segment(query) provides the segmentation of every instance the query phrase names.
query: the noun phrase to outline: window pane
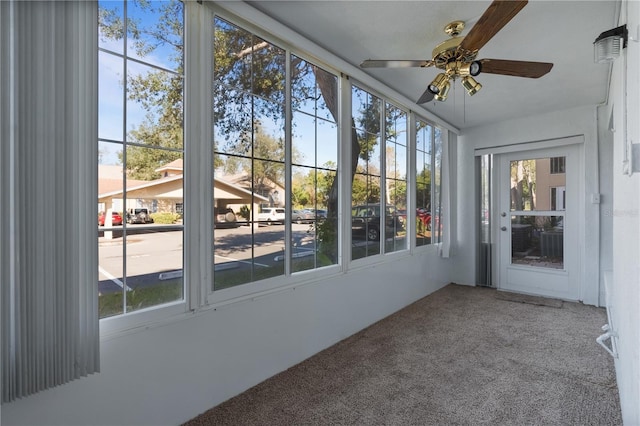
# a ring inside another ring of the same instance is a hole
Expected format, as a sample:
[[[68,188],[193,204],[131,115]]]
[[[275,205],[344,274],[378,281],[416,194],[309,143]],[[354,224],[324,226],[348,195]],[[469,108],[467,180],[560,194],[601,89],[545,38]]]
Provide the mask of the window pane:
[[[252,156],[253,131],[252,133],[253,119],[253,97],[249,94],[234,89],[230,89],[225,86],[217,85],[214,94],[214,149],[218,152],[248,156]]]
[[[338,241],[337,224],[338,193],[335,189],[336,182],[338,129],[334,119],[337,114],[337,77],[312,64],[292,55],[291,59],[292,73],[292,162],[295,166],[291,168],[292,182],[291,196],[292,206],[292,232],[291,271],[296,272],[336,264]]]
[[[312,167],[316,167],[316,121],[315,117],[302,113],[294,112],[292,120],[292,151],[293,163]]]
[[[285,63],[284,50],[226,21],[216,18],[214,22],[214,177],[213,187],[214,199],[214,290],[220,290],[234,286],[284,274],[285,256],[285,226],[289,220],[284,213],[288,190],[285,186],[285,117],[284,113]]]
[[[98,47],[122,54],[124,51],[124,1],[112,0],[101,0],[98,4],[99,9],[98,14]]]
[[[316,67],[300,58],[292,54],[291,61],[291,67],[292,91],[291,95],[292,109],[315,116],[317,111],[317,107],[318,87],[315,80],[315,73]]]
[[[522,216],[518,215],[511,218],[511,232],[512,264],[555,269],[564,269],[563,257],[564,251],[563,231],[564,227],[564,216]]]
[[[182,131],[182,77],[174,74],[152,68],[132,61],[127,61],[127,139],[131,142],[176,149],[182,149],[183,138]]]
[[[121,184],[122,183],[122,156],[123,144],[119,143],[103,142],[99,142],[98,147],[98,165],[120,165],[116,169],[118,170],[118,174],[117,178]],[[108,192],[99,186],[98,190],[99,194],[103,192]],[[99,167],[99,171],[110,169],[111,168],[103,168]],[[113,179],[109,176],[105,176],[105,179]],[[109,190],[113,189],[110,186]],[[122,185],[119,187],[122,188]]]
[[[254,37],[252,49],[252,93],[258,96],[283,104],[285,91],[285,51],[262,39]]]
[[[183,120],[182,57],[183,3],[177,0],[162,2],[100,2],[99,41],[101,48],[117,51],[118,55],[103,52],[99,53],[99,112],[98,179],[99,273],[100,317],[122,314],[184,299],[184,286],[182,278],[183,234],[182,226],[183,192]],[[176,72],[161,70],[157,66],[168,68]],[[158,28],[169,29],[159,33]]]
[[[441,224],[442,206],[441,177],[442,171],[442,136],[443,138],[442,131],[439,127],[434,127],[434,160],[433,177],[434,181],[432,185],[433,191],[433,197],[432,216],[433,218],[431,226],[432,230],[432,242],[437,243],[442,242],[442,222]]]
[[[385,154],[386,168],[386,178],[385,185],[387,204],[383,216],[385,223],[385,253],[407,249],[406,228],[407,206],[407,164],[406,160],[407,122],[407,113],[386,102],[385,112],[386,116],[385,128],[386,146]]]
[[[183,29],[183,2],[179,0],[169,0],[167,1],[133,1],[127,2],[127,52],[130,57],[138,59],[150,64],[182,73]]]
[[[326,120],[336,122],[338,96],[337,89],[337,77],[312,64],[301,59],[292,54],[292,108]]]
[[[254,118],[253,141],[253,157],[278,161],[284,161],[285,157],[284,140],[285,136],[284,131],[284,110],[283,105],[267,101],[254,97]]]
[[[124,283],[123,260],[122,231],[99,230],[98,246],[99,262],[98,284],[99,300],[99,317],[104,318],[124,313]],[[116,233],[117,239],[112,239]]]
[[[137,229],[133,225],[128,227],[125,239],[127,256],[126,265],[127,270],[125,293],[127,312],[143,309],[148,307],[183,299],[183,270],[182,257],[183,233],[181,229]]]
[[[564,170],[564,157],[529,159],[514,161],[510,163],[511,183],[511,211],[537,211],[564,210],[564,189],[566,182],[566,174],[562,173],[554,173],[552,169],[560,167]]]
[[[431,209],[432,189],[432,163],[433,141],[433,127],[426,122],[418,120],[416,123],[416,179],[416,210],[415,214],[416,234],[416,246],[428,245],[432,242],[431,235],[431,223],[432,213]]]
[[[214,81],[216,86],[220,84],[250,93],[251,91],[251,67],[252,51],[254,40],[252,34],[226,21],[219,18],[215,18],[214,23],[215,44],[214,65]]]
[[[118,56],[103,52],[98,53],[99,66],[98,113],[98,134],[99,138],[120,141],[124,141],[124,60]]]

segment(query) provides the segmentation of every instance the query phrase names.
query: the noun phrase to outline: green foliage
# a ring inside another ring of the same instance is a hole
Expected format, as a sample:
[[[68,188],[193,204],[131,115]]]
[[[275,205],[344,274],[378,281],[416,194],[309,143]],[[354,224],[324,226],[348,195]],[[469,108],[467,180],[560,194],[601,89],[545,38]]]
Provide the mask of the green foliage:
[[[249,221],[251,217],[251,212],[250,208],[246,205],[242,205],[244,206],[241,206],[238,213],[245,221]]]
[[[297,272],[328,266],[335,264],[335,261],[333,261],[326,255],[321,252],[319,252],[316,257],[309,256],[293,260],[291,267],[293,272]]]
[[[355,205],[361,204],[376,203],[380,201],[380,179],[376,176],[371,176],[359,173],[354,176],[352,183],[352,204]]]
[[[216,147],[221,151],[249,154],[252,148],[252,124],[267,121],[281,122],[284,116],[285,82],[285,51],[268,43],[246,31],[217,17],[215,23],[214,63],[215,89],[213,110],[218,135],[223,139],[216,143],[225,142],[225,147]]]
[[[318,241],[318,248],[320,253],[328,259],[329,264],[337,263],[338,253],[338,248],[337,243],[338,233],[337,218],[334,216],[330,216],[324,220],[320,220],[315,224]],[[313,228],[314,224],[310,227]]]
[[[389,185],[387,189],[387,197],[390,203],[397,208],[406,208],[407,200],[407,185],[406,181],[394,180]]]
[[[177,222],[182,216],[176,213],[166,212],[157,212],[155,213],[151,213],[150,215],[154,222],[158,224],[173,224]]]
[[[291,202],[295,208],[302,208],[309,205],[314,205],[315,193],[313,182],[310,178],[312,178],[311,172],[307,175],[297,174],[292,177]]]
[[[297,208],[301,208],[309,206],[322,208],[328,205],[329,197],[329,193],[334,183],[336,172],[327,170],[319,169],[296,169],[296,173],[292,176],[292,191],[291,189],[292,204]],[[335,167],[333,164],[329,164],[324,167]]]

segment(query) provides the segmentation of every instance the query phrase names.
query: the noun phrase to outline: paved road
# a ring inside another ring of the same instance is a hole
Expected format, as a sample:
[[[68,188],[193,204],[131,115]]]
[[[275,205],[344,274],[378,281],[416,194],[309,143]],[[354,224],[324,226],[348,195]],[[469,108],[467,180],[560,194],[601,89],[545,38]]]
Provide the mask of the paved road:
[[[134,229],[126,238],[126,280],[122,278],[125,274],[123,267],[123,238],[116,234],[114,239],[99,238],[99,290],[101,294],[138,288],[156,285],[182,276],[183,260],[183,232],[179,230],[169,230],[152,227]],[[251,268],[266,268],[275,267],[281,270],[285,252],[285,227],[280,225],[253,227],[243,226],[236,228],[218,229],[214,230],[214,265],[216,271],[233,270],[240,274]],[[292,252],[295,257],[304,257],[315,254],[316,250],[313,231],[308,224],[292,224]],[[369,242],[359,238],[354,238],[353,247],[360,247],[379,244],[379,242]]]
[[[126,255],[127,259],[126,270],[127,279],[125,284],[123,278],[123,239],[118,236],[113,239],[99,238],[99,293],[119,291],[126,285],[128,290],[156,284],[161,281],[181,276],[183,253],[183,231],[167,230],[161,232],[153,231],[146,233],[137,232],[126,237]],[[273,225],[255,228],[253,233],[251,227],[244,226],[236,228],[216,229],[214,233],[215,241],[214,263],[217,270],[232,268],[245,268],[251,266],[251,259],[256,267],[268,267],[277,265],[283,261],[284,249],[284,225]],[[314,253],[314,231],[309,232],[310,226],[305,224],[292,224],[292,237],[295,253]]]

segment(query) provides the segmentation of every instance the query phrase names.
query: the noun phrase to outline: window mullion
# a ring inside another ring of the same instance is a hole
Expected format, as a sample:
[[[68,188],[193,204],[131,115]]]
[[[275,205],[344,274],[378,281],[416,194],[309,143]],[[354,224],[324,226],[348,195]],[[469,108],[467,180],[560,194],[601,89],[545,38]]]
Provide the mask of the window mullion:
[[[408,137],[407,142],[407,155],[406,159],[408,167],[406,171],[407,181],[406,185],[407,203],[407,208],[405,225],[406,229],[406,237],[408,240],[407,249],[413,252],[416,246],[416,238],[415,231],[417,202],[416,204],[417,185],[416,156],[417,158],[416,128],[416,116],[411,110],[408,115],[407,124]]]
[[[341,263],[344,271],[348,270],[351,262],[352,256],[351,248],[353,239],[351,223],[352,189],[352,181],[351,158],[352,152],[351,148],[352,140],[353,127],[352,118],[352,85],[347,76],[342,75],[340,79],[340,122],[338,123],[340,131],[338,167],[338,173],[340,193],[340,198],[338,218],[338,223],[342,225],[341,233],[339,233],[340,249],[339,263]]]
[[[291,275],[292,233],[292,195],[291,197],[292,187],[292,130],[291,126],[292,122],[291,93],[292,86],[291,83],[291,52],[287,50],[285,57],[285,164],[284,168],[285,176],[285,216],[287,219],[285,223],[285,238],[284,251],[285,255],[284,262],[284,270],[285,276]]]
[[[186,285],[186,293],[190,309],[194,309],[206,303],[207,297],[212,288],[213,276],[213,218],[212,214],[213,202],[213,141],[212,132],[213,78],[212,74],[213,52],[211,45],[213,37],[212,28],[213,16],[209,8],[194,2],[185,2],[185,25],[184,120],[184,156],[185,160],[184,175],[185,179],[184,186],[184,278]]]
[[[386,253],[386,225],[387,187],[387,182],[386,178],[387,166],[386,158],[387,142],[386,120],[387,108],[387,103],[385,99],[381,97],[381,111],[379,119],[380,125],[380,156],[379,160],[380,164],[380,212],[379,223],[380,245],[380,253],[382,254]]]
[[[436,183],[437,179],[436,166],[435,134],[435,127],[430,124],[431,128],[429,145],[430,145],[431,162],[430,193],[430,203],[429,210],[431,217],[431,231],[430,244],[435,244],[434,237],[435,232],[436,228],[436,223],[439,223],[439,217],[436,221],[434,206],[436,205],[435,201],[436,191]]]

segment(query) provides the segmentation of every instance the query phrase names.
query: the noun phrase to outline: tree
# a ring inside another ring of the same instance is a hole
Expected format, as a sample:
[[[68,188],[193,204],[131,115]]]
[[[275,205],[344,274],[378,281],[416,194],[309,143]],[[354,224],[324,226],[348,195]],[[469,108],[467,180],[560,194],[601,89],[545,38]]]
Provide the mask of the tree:
[[[511,201],[512,207],[516,210],[523,210],[528,207],[531,210],[535,210],[535,202],[536,160],[521,160],[511,162],[510,168],[511,174]]]

